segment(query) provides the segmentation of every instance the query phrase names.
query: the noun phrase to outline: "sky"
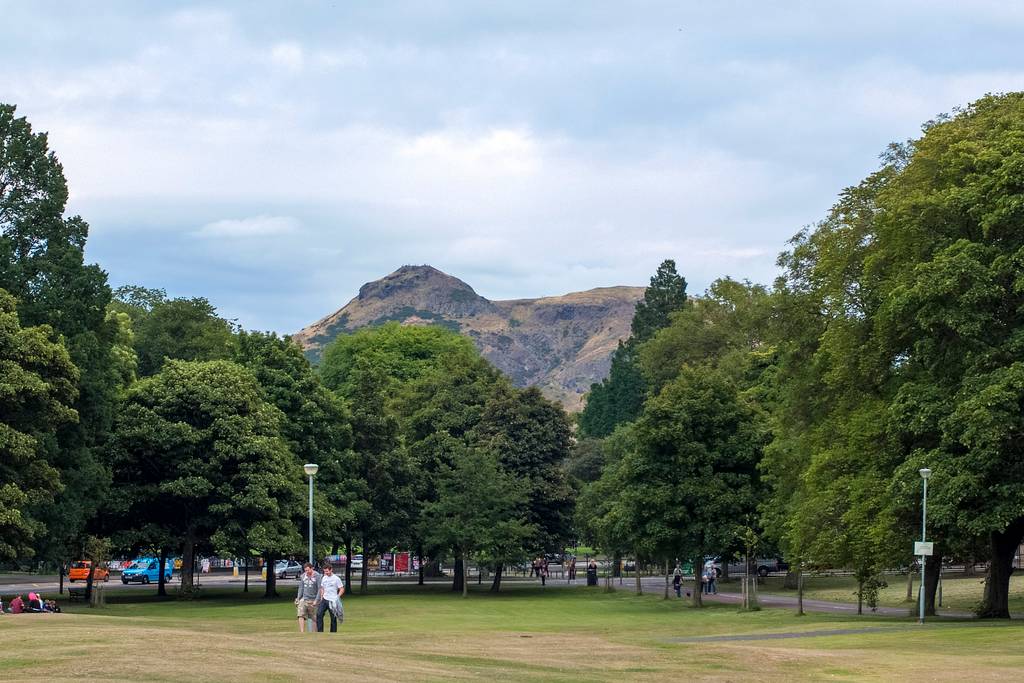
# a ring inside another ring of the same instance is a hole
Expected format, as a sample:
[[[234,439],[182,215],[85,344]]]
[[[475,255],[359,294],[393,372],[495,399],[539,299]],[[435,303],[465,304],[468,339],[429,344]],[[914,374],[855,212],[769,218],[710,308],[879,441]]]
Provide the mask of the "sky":
[[[488,299],[538,297],[604,286],[645,284],[663,259],[673,258],[695,294],[721,276],[771,283],[777,256],[795,232],[824,218],[839,193],[877,168],[887,143],[917,137],[923,123],[991,92],[1024,90],[1024,3],[988,1],[732,2],[291,2],[63,2],[0,0],[0,102],[13,103],[49,141],[65,168],[71,192],[69,212],[82,215],[92,227],[86,257],[107,269],[111,283],[164,288],[172,296],[203,296],[245,328],[291,333],[344,305],[362,285],[407,264],[429,264],[462,279]]]

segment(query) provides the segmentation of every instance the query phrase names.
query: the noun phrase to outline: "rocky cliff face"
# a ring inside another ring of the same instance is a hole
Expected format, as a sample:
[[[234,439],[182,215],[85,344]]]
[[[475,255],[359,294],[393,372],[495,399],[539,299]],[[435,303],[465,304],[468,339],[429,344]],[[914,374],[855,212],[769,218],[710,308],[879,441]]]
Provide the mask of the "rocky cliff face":
[[[315,361],[324,347],[340,334],[391,321],[414,325],[439,324],[471,337],[484,356],[511,378],[517,386],[538,386],[546,396],[561,403],[569,410],[577,410],[591,383],[602,380],[609,370],[610,357],[620,339],[627,338],[635,304],[644,292],[642,287],[606,287],[554,297],[493,302],[477,294],[468,284],[429,266],[404,266],[392,274],[361,287],[358,295],[342,308],[292,336]]]

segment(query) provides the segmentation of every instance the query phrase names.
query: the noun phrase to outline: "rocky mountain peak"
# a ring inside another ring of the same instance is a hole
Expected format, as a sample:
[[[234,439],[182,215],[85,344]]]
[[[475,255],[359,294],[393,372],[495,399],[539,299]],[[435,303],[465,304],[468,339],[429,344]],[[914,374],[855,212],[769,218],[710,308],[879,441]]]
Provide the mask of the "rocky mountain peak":
[[[356,300],[368,305],[375,300],[395,310],[410,308],[453,317],[473,316],[493,308],[489,301],[475,292],[468,284],[429,265],[406,265],[381,279],[364,284],[360,289]]]
[[[467,283],[428,265],[405,265],[387,276],[361,286],[358,295],[342,308],[293,335],[314,362],[333,338],[356,330],[393,321],[406,325],[443,325],[471,338],[484,356],[512,379],[517,386],[537,386],[550,398],[561,402],[568,410],[579,410],[582,397],[591,384],[607,376],[611,356],[619,340],[627,337],[635,303],[643,294],[643,287],[605,287],[560,296],[493,302],[477,294]]]

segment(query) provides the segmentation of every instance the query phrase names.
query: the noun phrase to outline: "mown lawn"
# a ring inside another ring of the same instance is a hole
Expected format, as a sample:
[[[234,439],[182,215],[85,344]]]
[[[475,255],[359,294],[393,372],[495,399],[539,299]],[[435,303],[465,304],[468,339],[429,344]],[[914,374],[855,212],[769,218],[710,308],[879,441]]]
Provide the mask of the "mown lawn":
[[[982,599],[984,576],[966,577],[958,573],[944,575],[942,583],[942,605],[951,610],[972,612]],[[809,576],[805,578],[804,591],[805,598],[850,603],[856,602],[856,580],[850,576]],[[895,607],[916,605],[919,576],[915,574],[914,587],[914,601],[906,602],[907,575],[885,575],[888,586],[879,592],[879,605]],[[1010,590],[1010,613],[1024,614],[1024,575],[1019,573],[1011,577]],[[782,577],[769,577],[761,588],[762,592],[795,596],[797,591],[784,589]]]
[[[535,587],[515,587],[498,596],[475,592],[466,601],[437,586],[424,590],[394,586],[384,592],[346,598],[346,621],[339,634],[297,634],[291,600],[264,601],[257,593],[209,592],[196,601],[157,601],[137,593],[110,596],[119,599],[102,610],[79,608],[61,615],[0,616],[0,679],[5,679],[274,680],[332,679],[613,681],[694,678],[714,680],[886,680],[915,677],[937,680],[992,680],[1017,677],[1024,664],[1020,643],[1024,625],[947,621],[919,627],[912,620],[820,615],[797,618],[789,609],[739,613],[734,606],[720,604],[694,611],[680,601],[599,590],[542,590]],[[698,640],[730,634],[760,637],[767,633],[806,634],[782,639]]]

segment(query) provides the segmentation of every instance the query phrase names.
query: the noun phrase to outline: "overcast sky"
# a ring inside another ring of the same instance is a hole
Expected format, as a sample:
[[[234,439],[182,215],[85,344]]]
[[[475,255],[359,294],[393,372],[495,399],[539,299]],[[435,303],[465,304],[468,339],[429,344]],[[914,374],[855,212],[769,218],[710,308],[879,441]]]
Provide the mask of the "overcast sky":
[[[49,140],[65,167],[72,193],[71,209],[92,224],[88,256],[109,271],[111,284],[144,284],[180,296],[204,296],[247,328],[292,332],[347,303],[361,285],[407,264],[429,263],[467,282],[492,299],[554,295],[598,286],[645,284],[661,260],[673,257],[695,293],[721,275],[770,282],[776,255],[797,230],[822,218],[840,190],[873,171],[887,142],[916,136],[922,123],[991,91],[1024,90],[1024,3],[995,1],[725,2],[237,2],[55,2],[0,0],[0,101],[14,103]]]

